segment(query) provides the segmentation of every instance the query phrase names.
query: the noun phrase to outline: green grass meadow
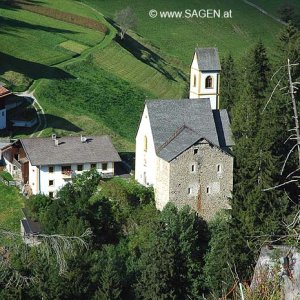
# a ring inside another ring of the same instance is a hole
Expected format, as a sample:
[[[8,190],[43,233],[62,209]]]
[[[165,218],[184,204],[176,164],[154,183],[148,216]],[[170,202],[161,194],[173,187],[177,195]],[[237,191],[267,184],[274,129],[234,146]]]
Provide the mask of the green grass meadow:
[[[10,230],[14,232],[19,233],[20,229],[20,219],[22,218],[22,214],[21,209],[24,205],[24,198],[20,194],[19,190],[14,187],[9,187],[4,184],[0,182],[0,227],[3,229]]]
[[[296,12],[299,13],[300,9],[300,1],[296,0],[288,0],[284,1],[280,0],[253,0],[251,1],[265,10],[278,17],[279,16],[278,11],[278,9],[282,7],[284,5],[290,5],[294,7]]]
[[[34,5],[41,5],[99,21],[110,29],[106,35],[98,31],[21,9],[0,5],[0,36],[2,40],[0,47],[0,74],[0,81],[6,82],[15,90],[24,90],[34,82],[30,89],[35,89],[35,93],[45,112],[47,124],[41,135],[47,136],[54,132],[61,135],[88,134],[109,134],[120,151],[133,151],[138,124],[145,100],[149,98],[186,98],[188,93],[189,69],[195,46],[218,46],[221,57],[230,52],[238,59],[242,59],[250,48],[260,39],[271,49],[282,26],[241,1],[231,0],[224,1],[218,0],[207,2],[202,0],[172,1],[167,2],[156,0],[150,2],[133,0],[80,0],[39,0]],[[232,10],[232,19],[165,19],[159,18],[151,19],[148,14],[150,9],[180,11],[187,9],[209,9]],[[123,41],[116,37],[116,29],[109,23],[117,11],[128,6],[132,7],[137,17],[137,28]],[[29,130],[22,132],[15,133],[22,136],[33,133]]]
[[[96,0],[87,0],[87,2],[99,9],[106,15],[113,19],[115,12],[130,5],[138,19],[136,32],[145,38],[165,52],[176,57],[187,65],[190,64],[194,49],[197,46],[205,47],[212,46],[218,47],[221,57],[230,52],[237,58],[242,58],[252,45],[261,39],[270,50],[274,51],[272,48],[277,35],[282,26],[250,6],[239,0],[228,0],[224,1],[218,0],[210,1],[198,0],[176,1],[165,1],[155,0],[151,1],[129,0],[104,0],[100,1]],[[159,11],[183,11],[187,9],[193,10],[208,9],[232,10],[232,19],[206,19],[196,18],[166,19],[158,17],[151,19],[148,14],[151,9]]]
[[[0,5],[0,36],[1,40],[0,53],[0,78],[16,90],[25,90],[33,80],[41,78],[59,78],[68,76],[52,66],[72,58],[77,53],[69,49],[59,46],[63,43],[77,43],[86,48],[92,47],[101,42],[104,38],[104,34],[97,31],[57,20],[24,10],[18,9],[3,5]],[[83,6],[82,11],[87,10]]]

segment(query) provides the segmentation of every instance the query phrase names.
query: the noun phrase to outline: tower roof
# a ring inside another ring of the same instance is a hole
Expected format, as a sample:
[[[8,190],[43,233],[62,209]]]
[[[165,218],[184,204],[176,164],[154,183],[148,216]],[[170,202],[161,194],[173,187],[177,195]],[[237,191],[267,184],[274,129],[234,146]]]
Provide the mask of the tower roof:
[[[197,58],[198,66],[199,70],[204,71],[220,71],[221,67],[217,48],[196,48],[195,51]]]

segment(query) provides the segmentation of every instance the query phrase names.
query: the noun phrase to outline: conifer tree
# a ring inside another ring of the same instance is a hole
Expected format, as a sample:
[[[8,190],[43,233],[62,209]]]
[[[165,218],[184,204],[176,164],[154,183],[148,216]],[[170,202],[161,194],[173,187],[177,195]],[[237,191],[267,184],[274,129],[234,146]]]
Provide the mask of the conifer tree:
[[[270,69],[271,71],[270,63],[268,58],[266,49],[261,41],[256,44],[256,45],[252,51],[251,50],[250,56],[248,60],[246,60],[247,64],[246,69],[247,79],[252,89],[255,99],[259,100],[265,96],[265,93],[269,85],[270,75]]]
[[[230,53],[227,57],[222,59],[221,64],[222,68],[221,73],[221,99],[220,104],[221,102],[221,108],[227,109],[227,110],[230,116],[231,115],[231,111],[233,106],[235,105],[237,96],[238,94],[238,76],[235,64],[232,56]]]

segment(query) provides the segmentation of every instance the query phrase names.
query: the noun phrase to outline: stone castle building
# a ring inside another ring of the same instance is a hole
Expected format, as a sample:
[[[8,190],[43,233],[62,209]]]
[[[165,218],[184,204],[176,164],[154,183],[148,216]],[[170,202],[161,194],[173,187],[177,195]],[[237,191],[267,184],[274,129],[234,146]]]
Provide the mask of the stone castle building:
[[[219,80],[220,64],[217,49],[213,48],[201,49],[197,47],[191,68],[191,82],[190,99],[176,100],[152,100],[146,101],[138,132],[136,138],[136,160],[135,177],[137,181],[146,186],[154,186],[156,206],[160,210],[169,202],[173,202],[178,207],[189,205],[207,220],[211,219],[220,209],[230,209],[229,200],[233,185],[233,156],[229,153],[233,144],[227,110],[219,110]]]

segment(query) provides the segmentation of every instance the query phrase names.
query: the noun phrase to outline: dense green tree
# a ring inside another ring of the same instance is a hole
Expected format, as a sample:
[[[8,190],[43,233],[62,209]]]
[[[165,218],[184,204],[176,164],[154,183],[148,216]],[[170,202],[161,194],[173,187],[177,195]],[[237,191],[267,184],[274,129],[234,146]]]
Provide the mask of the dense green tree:
[[[257,100],[261,99],[265,97],[265,93],[269,85],[270,77],[271,73],[270,72],[271,68],[266,49],[261,41],[258,42],[250,53],[249,58],[245,60],[246,64],[246,70],[247,80],[252,90],[255,99]]]
[[[214,296],[218,298],[225,294],[231,287],[234,283],[234,279],[232,275],[232,269],[234,268],[231,249],[231,237],[229,218],[226,214],[219,214],[210,222],[209,226],[211,238],[210,238],[208,250],[205,256],[204,276],[205,280],[205,285]]]
[[[94,251],[92,258],[93,261],[91,271],[91,278],[93,283],[98,287],[96,293],[95,291],[94,299],[104,300],[109,299],[113,300],[116,299],[120,299],[123,287],[123,282],[126,279],[125,262],[122,256],[118,252],[117,247],[112,245],[108,245],[103,247],[102,251]]]
[[[203,264],[203,258],[207,245],[208,234],[206,223],[187,207],[179,210],[172,204],[168,204],[164,209],[161,215],[161,222],[156,231],[157,236],[154,240],[152,247],[142,252],[139,262],[140,272],[136,286],[136,291],[139,298],[146,299],[195,299],[199,298],[204,289],[202,272]]]
[[[138,299],[143,299],[147,300],[156,299],[177,299],[176,288],[176,272],[175,267],[177,258],[176,257],[176,245],[174,240],[166,235],[163,227],[160,227],[157,232],[157,237],[151,248],[149,250],[142,253],[139,263],[140,273],[137,283],[135,286],[136,294]]]
[[[221,74],[220,79],[221,77],[221,99],[220,104],[221,108],[227,109],[227,110],[230,116],[231,115],[231,111],[236,102],[237,97],[239,88],[239,80],[236,66],[232,56],[230,53],[227,57],[222,59],[221,62],[221,68],[222,66]]]

